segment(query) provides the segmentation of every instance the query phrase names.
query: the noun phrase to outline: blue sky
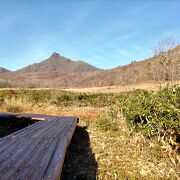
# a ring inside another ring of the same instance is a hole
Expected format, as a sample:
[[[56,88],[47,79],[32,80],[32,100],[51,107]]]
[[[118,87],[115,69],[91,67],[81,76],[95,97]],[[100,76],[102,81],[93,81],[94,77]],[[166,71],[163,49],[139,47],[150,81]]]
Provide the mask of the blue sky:
[[[82,60],[101,68],[111,68],[120,65],[124,65],[134,60],[142,60],[152,55],[152,49],[157,42],[168,36],[174,36],[177,40],[180,36],[180,0],[171,0],[167,1],[163,0],[118,0],[68,0],[64,1],[56,0],[0,0],[0,67],[4,67],[13,70],[20,68],[29,64],[36,63],[48,58],[53,52],[57,52],[64,56],[74,60]]]

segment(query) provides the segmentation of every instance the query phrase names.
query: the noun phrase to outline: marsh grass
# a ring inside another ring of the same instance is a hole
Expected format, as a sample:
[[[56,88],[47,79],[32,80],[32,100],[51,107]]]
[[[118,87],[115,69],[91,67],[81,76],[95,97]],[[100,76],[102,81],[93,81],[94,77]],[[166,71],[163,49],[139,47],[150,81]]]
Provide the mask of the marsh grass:
[[[89,144],[97,164],[97,176],[99,180],[120,179],[180,179],[180,165],[175,159],[179,158],[178,154],[173,151],[172,146],[167,143],[163,138],[160,140],[158,136],[147,136],[143,131],[139,130],[125,119],[125,117],[121,111],[122,109],[120,102],[115,102],[113,106],[108,107],[109,105],[100,103],[94,106],[91,99],[87,100],[92,104],[86,104],[82,106],[76,103],[66,106],[57,105],[56,103],[50,103],[53,101],[43,101],[43,99],[35,100],[30,101],[25,95],[18,97],[13,95],[3,98],[0,108],[1,112],[19,112],[19,107],[21,113],[34,113],[54,115],[65,116],[78,116],[80,119],[79,126],[82,127],[87,126],[86,130],[89,137]],[[84,172],[84,176],[87,177],[92,174],[91,170],[95,168],[90,168],[88,172],[86,165]],[[84,154],[84,158],[88,160],[87,154]],[[118,96],[119,100],[125,96]],[[56,100],[56,95],[52,100]],[[7,108],[7,106],[12,107],[14,108]],[[78,103],[82,102],[78,99]],[[82,170],[83,172],[83,166],[81,166]]]
[[[98,177],[103,180],[116,179],[176,179],[180,178],[180,166],[177,164],[173,164],[169,157],[169,156],[165,149],[159,143],[156,138],[150,139],[146,137],[141,133],[135,133],[129,126],[123,116],[119,117],[119,131],[104,131],[99,128],[95,128],[95,126],[90,126],[88,130],[90,136],[92,147],[99,167],[99,171]]]

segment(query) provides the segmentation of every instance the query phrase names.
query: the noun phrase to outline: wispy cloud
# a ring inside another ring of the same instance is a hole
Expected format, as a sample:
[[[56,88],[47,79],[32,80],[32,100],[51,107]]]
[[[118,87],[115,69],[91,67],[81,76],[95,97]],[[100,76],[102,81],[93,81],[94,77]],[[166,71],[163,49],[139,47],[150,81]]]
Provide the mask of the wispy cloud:
[[[21,66],[34,63],[46,58],[54,51],[57,51],[65,56],[74,59],[81,59],[98,66],[103,67],[111,67],[128,63],[134,59],[141,60],[149,56],[152,46],[163,37],[168,34],[172,34],[179,37],[180,32],[179,25],[180,14],[178,8],[180,4],[178,1],[169,2],[165,1],[161,2],[155,1],[142,2],[144,1],[105,1],[101,0],[89,1],[46,1],[41,0],[37,1],[25,1],[21,2],[17,0],[10,1],[2,0],[0,3],[0,63],[14,69]]]
[[[116,52],[120,55],[123,56],[128,57],[132,56],[131,53],[126,50],[122,49],[120,49]]]

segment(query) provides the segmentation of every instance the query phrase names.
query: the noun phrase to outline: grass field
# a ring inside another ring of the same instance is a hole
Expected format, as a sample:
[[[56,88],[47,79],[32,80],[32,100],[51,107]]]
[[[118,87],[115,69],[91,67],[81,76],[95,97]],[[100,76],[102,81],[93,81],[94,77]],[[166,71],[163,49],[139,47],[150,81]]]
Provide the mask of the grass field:
[[[154,83],[142,83],[134,85],[118,86],[111,86],[99,87],[83,88],[73,88],[63,89],[67,91],[77,92],[94,93],[118,93],[128,91],[133,91],[139,89],[151,91],[157,91],[161,88],[167,87],[165,86],[168,84],[161,82],[163,83],[158,83],[152,82]],[[171,81],[170,84],[171,86],[176,85],[180,86],[180,81],[175,81],[172,83]]]
[[[63,171],[63,175],[68,174],[69,171],[73,172],[74,177],[78,177],[80,179],[94,179],[95,174],[100,179],[104,180],[115,179],[180,179],[180,168],[179,149],[176,149],[164,139],[158,140],[163,137],[156,135],[149,137],[144,133],[143,129],[138,130],[127,121],[120,105],[122,94],[100,94],[87,92],[85,88],[82,93],[74,92],[70,92],[55,90],[12,90],[2,90],[0,93],[0,99],[1,103],[0,108],[0,112],[27,113],[36,113],[53,115],[74,116],[80,117],[79,128],[77,131],[68,153]],[[170,95],[174,97],[173,106],[173,117],[175,118],[179,117],[179,111],[176,111],[179,103],[179,88],[177,88],[176,93],[172,90]],[[132,98],[137,97],[136,91],[134,92],[129,92],[128,95],[132,94]],[[176,123],[173,128],[179,127]],[[124,104],[129,108],[130,108],[129,104]],[[175,142],[177,148],[179,142]],[[76,159],[72,163],[72,157]],[[154,92],[150,96],[154,97]],[[105,92],[102,87],[102,92]],[[176,120],[179,122],[180,118]]]
[[[117,93],[129,91],[133,91],[139,89],[151,91],[157,91],[161,88],[163,88],[167,86],[167,83],[163,82],[159,83],[154,82],[150,83],[141,83],[133,85],[129,85],[121,86],[123,85],[113,86],[96,87],[80,88],[56,88],[56,90],[61,90],[73,92],[88,93]],[[33,89],[40,90],[54,90],[54,88],[24,88],[22,89],[31,90],[35,90]],[[180,86],[180,82],[178,79],[177,81],[171,82],[169,82],[170,86],[172,86],[176,85]],[[0,90],[19,90],[22,88],[0,88]]]

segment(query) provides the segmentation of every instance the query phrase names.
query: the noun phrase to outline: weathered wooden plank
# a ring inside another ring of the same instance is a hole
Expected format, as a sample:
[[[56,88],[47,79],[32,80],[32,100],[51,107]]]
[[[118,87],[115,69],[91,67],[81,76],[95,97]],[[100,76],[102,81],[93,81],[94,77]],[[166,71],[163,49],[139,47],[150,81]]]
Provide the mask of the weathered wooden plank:
[[[40,121],[32,125],[10,135],[4,138],[0,138],[0,179],[42,179],[58,179],[60,176],[66,152],[69,143],[71,139],[75,129],[78,119],[79,118],[73,117],[65,117],[36,115],[32,115],[33,118],[44,118],[44,121]],[[25,116],[29,117],[30,115],[25,114],[21,115],[18,115],[18,117]]]
[[[23,158],[20,164],[16,164],[16,167],[15,165],[14,170],[11,175],[13,178],[14,179],[26,179],[24,178],[23,178],[26,173],[31,170],[30,168],[35,164],[37,159],[36,158],[42,153],[43,153],[44,146],[48,145],[49,141],[48,139],[37,139],[34,141],[38,141],[40,142],[36,145],[38,146],[33,147],[26,156],[27,157]],[[26,178],[27,180],[27,177]]]
[[[54,153],[47,169],[43,176],[43,179],[51,180],[60,179],[60,177],[62,169],[65,156],[67,145],[67,140],[63,139],[59,139],[57,147],[55,153]]]
[[[19,131],[7,136],[6,138],[5,136],[5,140],[2,143],[0,147],[0,154],[2,150],[5,149],[9,149],[10,146],[12,146],[11,142],[12,144],[15,140],[17,142],[16,140],[19,138],[21,138],[21,142],[23,138],[27,138],[28,134],[29,136],[31,135],[38,131],[39,129],[43,129],[45,126],[49,126],[50,128],[48,120],[47,122],[43,121],[45,122],[38,123],[38,126],[35,126],[36,124],[35,125],[34,123],[35,129],[32,124],[31,127],[27,128],[26,129],[25,127],[23,131]],[[50,125],[53,126],[53,123]]]
[[[36,148],[36,150],[29,154],[28,155],[26,159],[21,163],[22,164],[15,169],[17,170],[18,168],[18,173],[15,174],[15,177],[18,179],[30,179],[30,177],[35,171],[38,164],[41,160],[49,146],[52,142],[53,139],[52,138],[50,139],[45,139],[43,143],[43,141],[40,142],[42,143],[38,145],[40,146]]]
[[[31,144],[28,144],[24,149],[21,154],[19,154],[13,159],[14,160],[10,159],[10,163],[7,168],[7,164],[6,166],[6,170],[2,175],[2,179],[10,179],[12,177],[14,178],[16,173],[19,171],[18,168],[22,163],[23,165],[23,161],[28,157],[29,157],[29,155],[36,152],[36,150],[39,151],[39,148],[38,147],[40,143],[44,143],[44,144],[48,142],[46,141],[42,141],[42,139],[36,139],[38,140],[32,139]],[[43,146],[42,147],[43,149]]]
[[[61,123],[59,123],[55,126],[54,126],[52,130],[47,133],[46,134],[47,137],[58,137],[58,134],[62,132],[66,127],[68,124],[67,125],[68,120],[67,122],[65,118]]]
[[[30,145],[35,146],[37,145],[36,140],[35,143],[33,139],[30,140],[28,142],[24,143],[19,147],[17,147],[17,149],[10,157],[9,155],[6,159],[5,158],[3,162],[1,162],[0,167],[0,178],[3,178],[3,174],[9,169],[11,168],[9,167],[13,167],[11,166],[16,163],[18,158],[21,156],[23,158],[29,151],[26,150],[32,146]]]
[[[37,125],[39,126],[35,126],[35,124],[33,128],[32,124],[30,127],[26,128],[24,128],[21,130],[11,134],[3,138],[3,141],[1,141],[0,146],[0,152],[3,147],[4,150],[5,145],[13,141],[18,138],[21,138],[26,137],[26,134],[33,133],[33,131],[37,131],[38,129],[43,128],[43,126],[46,124],[42,123],[40,124]],[[18,136],[15,135],[19,134],[18,135]]]
[[[4,158],[8,158],[9,157],[17,151],[17,147],[18,149],[20,145],[21,146],[22,143],[23,145],[23,138],[22,141],[17,141],[15,140],[10,142],[5,145],[7,146],[2,146],[5,148],[1,149],[0,156],[0,163],[6,159]]]
[[[43,174],[45,173],[47,168],[48,168],[49,163],[52,157],[52,156],[56,150],[58,141],[58,138],[53,138],[51,143],[47,149],[48,150],[45,150],[43,155],[40,161],[39,162],[38,164],[37,162],[35,168],[33,172],[29,177],[29,178],[33,180],[34,179],[42,179]]]
[[[49,124],[49,121],[40,121],[42,122],[38,122],[28,127],[24,128],[23,129],[12,134],[12,136],[14,136],[18,135],[18,137],[22,136],[26,136],[27,133],[33,133],[37,131],[42,128],[45,128],[43,127]]]
[[[44,175],[43,179],[54,180],[60,179],[60,177],[64,161],[66,152],[70,141],[71,141],[73,135],[76,127],[76,124],[72,124],[74,125],[72,128],[71,134],[67,135],[66,138],[60,138],[60,139],[57,146],[56,150],[54,154],[47,170],[45,174]],[[75,120],[76,123],[79,120]]]

